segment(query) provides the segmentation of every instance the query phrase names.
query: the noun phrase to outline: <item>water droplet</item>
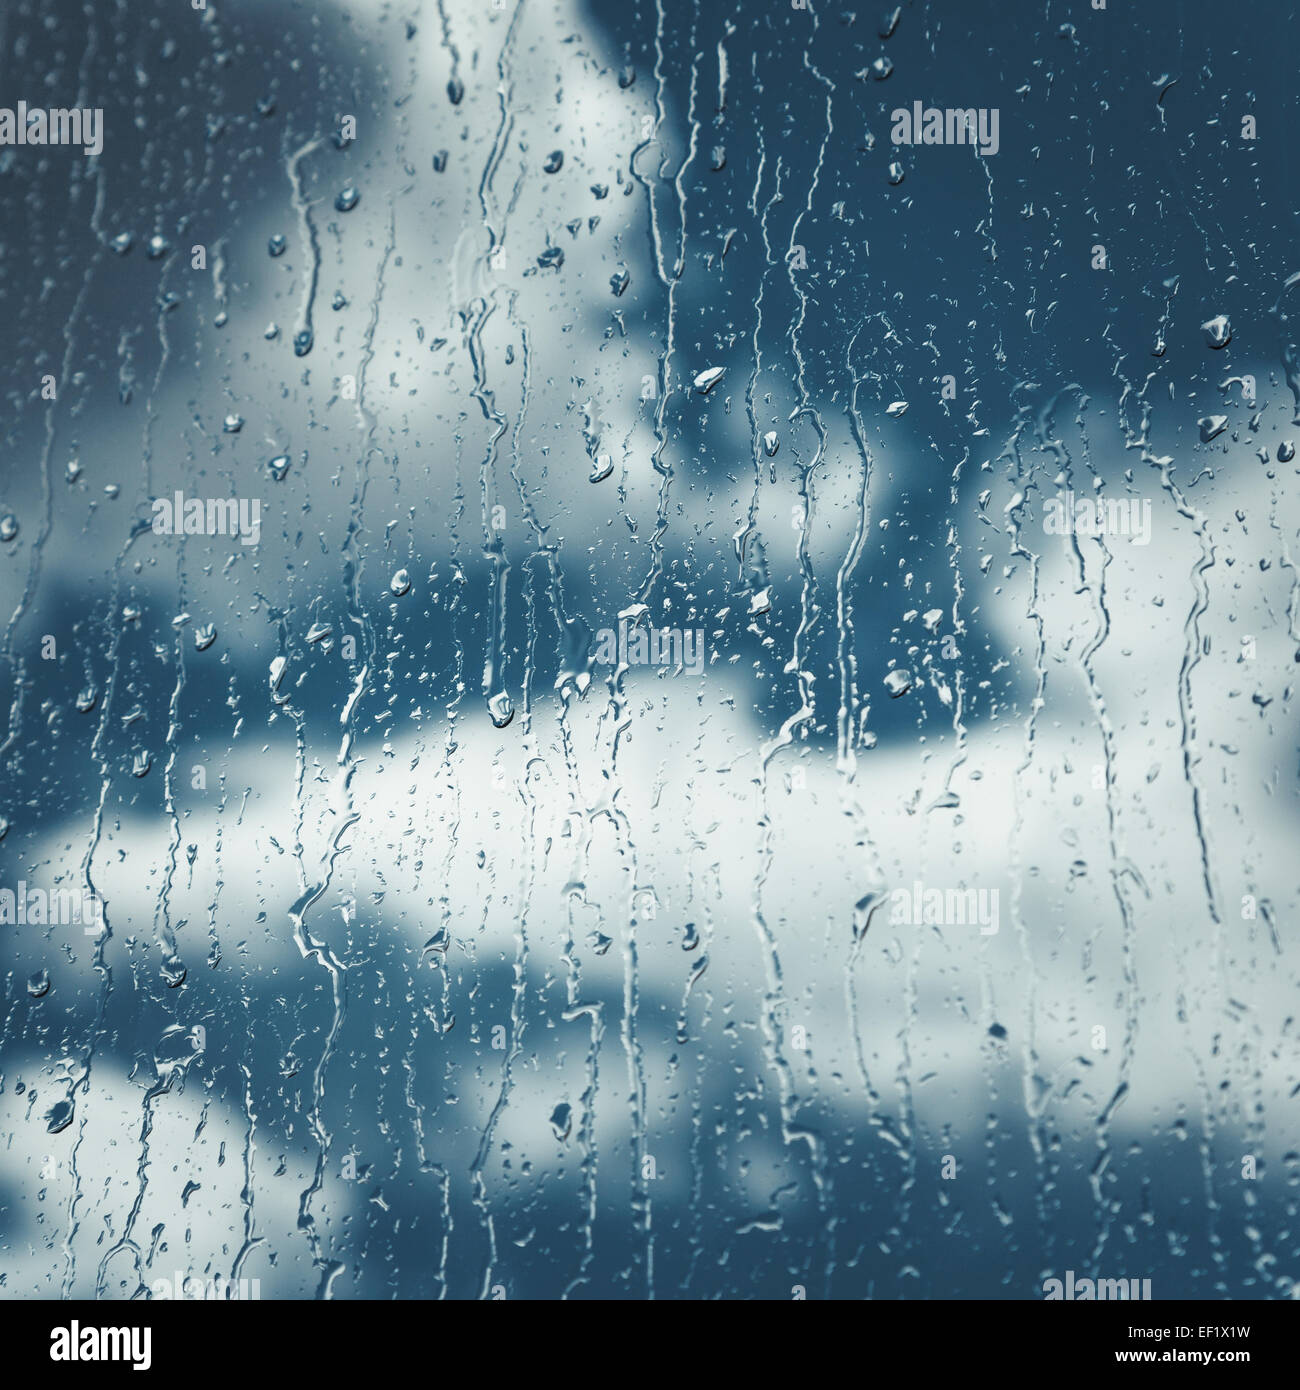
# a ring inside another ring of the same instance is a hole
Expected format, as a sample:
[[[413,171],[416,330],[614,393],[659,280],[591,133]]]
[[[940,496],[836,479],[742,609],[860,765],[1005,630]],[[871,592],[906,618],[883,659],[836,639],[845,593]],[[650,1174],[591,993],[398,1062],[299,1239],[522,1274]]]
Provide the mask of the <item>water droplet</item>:
[[[93,710],[97,704],[98,694],[96,689],[92,684],[81,689],[75,699],[74,704],[78,712],[87,713]]]
[[[875,80],[880,81],[886,80],[892,73],[894,69],[894,65],[891,59],[882,55],[874,60],[870,66],[871,75]]]
[[[488,704],[489,713],[494,726],[498,728],[504,728],[508,726],[514,717],[514,707],[508,694],[504,692],[498,692],[489,699]]]
[[[446,171],[448,160],[448,151],[444,149],[436,152],[433,157],[432,162],[433,171],[441,173]]]
[[[0,516],[0,542],[8,543],[16,539],[20,529],[18,520],[13,513],[7,512]]]
[[[904,181],[905,173],[903,166],[897,161],[892,161],[888,167],[888,180],[890,184],[895,186],[899,185]]]
[[[150,259],[161,259],[170,249],[170,242],[160,234],[155,234],[150,239],[147,245],[147,254]]]
[[[630,284],[630,274],[625,268],[621,268],[611,276],[609,281],[613,294],[617,297],[621,297]]]
[[[400,597],[406,595],[411,590],[411,582],[407,570],[403,568],[398,570],[392,577],[390,583],[390,590],[394,596]]]
[[[207,650],[215,641],[217,636],[217,629],[213,623],[199,625],[195,630],[194,641],[196,650],[200,652]]]
[[[543,268],[553,268],[558,269],[562,267],[564,262],[564,253],[562,248],[557,246],[549,246],[536,257],[539,266]]]
[[[47,1133],[52,1134],[60,1133],[70,1125],[75,1115],[75,1106],[73,1100],[69,1097],[65,1097],[55,1104],[45,1116],[47,1123]]]
[[[898,418],[902,416],[908,408],[908,403],[904,401],[895,401],[886,407],[886,414],[892,418]]]
[[[268,240],[268,252],[272,258],[277,258],[283,255],[287,248],[287,238],[282,234],[275,234]]]
[[[359,201],[359,191],[354,185],[349,185],[340,191],[336,197],[334,204],[336,210],[343,213],[353,210]]]
[[[711,167],[714,172],[719,172],[725,168],[726,162],[726,155],[725,148],[721,146],[713,146],[711,154]]]
[[[603,452],[595,458],[589,478],[590,483],[597,483],[609,476],[613,469],[613,462],[612,455]]]
[[[273,458],[269,461],[267,466],[268,470],[275,481],[283,481],[290,469],[290,460],[288,455],[281,455]]]
[[[572,1116],[571,1106],[565,1102],[556,1105],[550,1116],[550,1124],[557,1140],[566,1140],[571,1132]]]
[[[296,334],[293,340],[293,349],[296,357],[304,357],[310,352],[315,338],[310,328],[305,328]]]
[[[139,750],[133,755],[132,775],[137,778],[142,778],[149,773],[152,763],[151,754],[146,750]]]
[[[133,238],[130,232],[122,232],[110,240],[110,248],[119,256],[127,254],[133,247]]]
[[[909,692],[912,688],[912,677],[909,671],[899,668],[889,672],[885,678],[884,683],[892,698],[897,698]]]
[[[27,982],[27,992],[30,997],[35,999],[44,997],[50,990],[50,979],[47,969],[42,968],[30,976]]]
[[[286,657],[282,655],[277,655],[270,664],[268,685],[273,701],[278,704],[287,703],[289,696],[280,692],[279,688],[286,672],[288,663]]]
[[[333,630],[331,625],[315,621],[307,633],[305,640],[310,646],[322,641],[331,635]]]
[[[564,159],[563,151],[555,150],[549,154],[544,162],[543,167],[546,173],[551,174],[557,173],[562,167]]]
[[[65,468],[66,479],[69,483],[74,482],[80,477],[82,471],[82,467],[79,460],[74,458],[67,461]]]
[[[229,434],[238,434],[242,428],[244,421],[242,417],[236,414],[231,414],[226,416],[223,422],[223,432]]]
[[[628,65],[621,68],[618,77],[618,85],[624,89],[630,88],[634,83],[636,79],[636,69],[632,66]]]
[[[1289,440],[1285,440],[1278,445],[1277,454],[1279,462],[1290,462],[1295,456],[1295,447],[1293,442]]]
[[[777,454],[779,447],[779,437],[775,431],[767,431],[763,437],[763,445],[765,452],[768,457],[773,457]]]
[[[713,367],[700,372],[694,379],[693,384],[696,390],[707,395],[721,379],[725,372],[725,368],[719,367]]]
[[[1218,315],[1201,325],[1208,346],[1214,349],[1221,349],[1228,345],[1232,337],[1230,324],[1226,315]]]
[[[459,105],[464,98],[465,88],[463,83],[458,77],[454,77],[447,83],[447,94],[452,105]]]
[[[1201,443],[1207,443],[1211,441],[1224,431],[1228,425],[1228,418],[1223,415],[1212,415],[1201,418],[1197,421]]]

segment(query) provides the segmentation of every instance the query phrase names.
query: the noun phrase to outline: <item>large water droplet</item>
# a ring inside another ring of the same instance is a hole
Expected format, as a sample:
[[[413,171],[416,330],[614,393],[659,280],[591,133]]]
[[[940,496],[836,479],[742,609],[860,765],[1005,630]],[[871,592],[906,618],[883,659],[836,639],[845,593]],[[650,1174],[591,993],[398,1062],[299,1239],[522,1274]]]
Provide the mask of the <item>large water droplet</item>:
[[[725,368],[719,367],[713,367],[700,372],[694,379],[693,385],[695,389],[703,394],[708,394],[721,379],[725,373]]]
[[[47,1113],[45,1117],[47,1122],[47,1133],[52,1134],[60,1133],[70,1125],[75,1115],[75,1105],[71,1097],[65,1097],[56,1103]]]
[[[909,692],[912,688],[912,677],[910,672],[905,669],[899,668],[889,672],[885,678],[884,683],[891,697],[897,698]]]
[[[498,692],[488,699],[488,710],[494,726],[498,728],[503,728],[509,725],[514,716],[514,706],[507,692]]]
[[[1214,349],[1223,349],[1231,340],[1232,335],[1230,324],[1226,315],[1218,315],[1201,325],[1208,346]]]

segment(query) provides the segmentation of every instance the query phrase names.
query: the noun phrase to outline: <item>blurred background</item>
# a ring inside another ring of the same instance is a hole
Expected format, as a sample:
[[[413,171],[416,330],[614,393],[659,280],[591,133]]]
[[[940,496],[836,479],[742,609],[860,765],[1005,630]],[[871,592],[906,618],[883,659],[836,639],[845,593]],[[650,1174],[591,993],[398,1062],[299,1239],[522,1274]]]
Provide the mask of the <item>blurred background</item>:
[[[1293,4],[948,0],[879,6],[463,0],[347,3],[15,0],[0,13],[0,88],[7,107],[103,109],[103,148],[0,148],[0,889],[96,895],[105,921],[0,924],[0,1296],[149,1298],[158,1280],[256,1280],[261,1298],[1041,1298],[1047,1278],[1150,1278],[1155,1299],[1295,1297],[1300,1236],[1296,733],[1300,398]],[[596,661],[598,633],[638,623],[703,636],[704,670]],[[999,150],[892,143],[893,110],[997,110]],[[257,502],[259,536],[159,533],[154,502],[176,496]],[[1124,502],[1147,534],[1052,527],[1054,501]],[[932,891],[994,904],[997,926],[906,908]]]

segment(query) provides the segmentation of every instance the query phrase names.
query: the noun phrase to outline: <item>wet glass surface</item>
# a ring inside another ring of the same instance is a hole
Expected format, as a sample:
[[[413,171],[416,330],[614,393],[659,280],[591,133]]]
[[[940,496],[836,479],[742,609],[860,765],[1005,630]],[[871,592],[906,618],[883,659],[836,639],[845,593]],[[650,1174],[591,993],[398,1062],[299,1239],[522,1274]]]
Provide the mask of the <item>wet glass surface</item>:
[[[0,1293],[4,1298],[234,1296],[273,1298],[1044,1298],[1055,1280],[1149,1280],[1152,1297],[1294,1297],[1298,1246],[1295,663],[1300,659],[1300,365],[1293,5],[916,3],[872,8],[723,3],[101,4],[46,0],[0,13],[0,381]]]

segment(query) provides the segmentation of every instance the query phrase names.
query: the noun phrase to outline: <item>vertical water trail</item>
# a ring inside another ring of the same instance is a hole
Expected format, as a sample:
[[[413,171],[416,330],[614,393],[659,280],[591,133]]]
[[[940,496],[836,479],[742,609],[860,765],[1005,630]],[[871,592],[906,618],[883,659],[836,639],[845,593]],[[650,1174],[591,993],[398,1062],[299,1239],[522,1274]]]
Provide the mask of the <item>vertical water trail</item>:
[[[365,499],[377,425],[368,411],[368,369],[374,354],[374,339],[384,292],[386,268],[394,250],[394,224],[390,208],[389,237],[378,268],[358,374],[358,413],[365,429],[342,553],[350,622],[362,631],[365,658],[339,717],[341,733],[332,797],[338,825],[322,863],[324,874],[316,884],[308,884],[304,870],[300,835],[295,848],[299,874],[299,896],[288,912],[295,942],[303,960],[315,960],[329,975],[333,1011],[329,1030],[313,1072],[308,1125],[319,1151],[312,1180],[300,1196],[298,1225],[307,1235],[319,1279],[317,1298],[331,1299],[334,1283],[343,1269],[342,1261],[327,1259],[311,1209],[314,1196],[322,1189],[332,1138],[324,1119],[325,1079],[347,1012],[346,966],[327,943],[313,935],[307,924],[308,913],[330,888],[338,859],[352,848],[343,839],[362,816],[353,807],[351,784],[357,766],[353,756],[356,710],[367,691],[377,656],[373,628],[359,591],[365,562],[356,556],[356,539],[364,524]],[[298,732],[297,796],[300,816],[304,760],[304,713],[288,706]]]
[[[296,355],[305,357],[314,343],[313,310],[319,277],[321,256],[318,236],[299,166],[305,158],[323,145],[324,141],[319,136],[308,140],[286,159],[286,170],[292,192],[292,203],[299,222],[301,249],[304,261],[304,278],[298,314],[294,330],[293,347]]]
[[[786,258],[791,285],[800,307],[788,333],[795,362],[798,402],[791,418],[809,417],[818,443],[812,463],[801,469],[800,495],[804,510],[797,553],[802,577],[801,614],[786,672],[795,674],[801,706],[785,719],[776,737],[761,746],[755,783],[757,802],[755,821],[759,833],[758,860],[750,916],[760,944],[765,980],[762,1020],[765,1060],[777,1080],[783,1140],[788,1149],[797,1141],[806,1145],[811,1162],[812,1179],[827,1246],[823,1285],[828,1296],[834,1275],[836,1215],[833,1208],[825,1136],[797,1119],[802,1104],[781,1042],[787,1009],[777,941],[763,906],[766,887],[775,863],[774,836],[768,798],[769,768],[776,754],[793,743],[796,730],[812,719],[814,674],[803,665],[800,645],[817,621],[814,580],[808,555],[812,505],[811,480],[825,452],[826,434],[819,412],[811,405],[798,335],[807,313],[807,294],[794,278],[794,243],[803,215],[810,213],[833,124],[831,98],[828,93],[826,107],[827,126],[812,175],[804,208],[794,219]],[[812,65],[805,50],[804,64],[820,82],[834,90],[833,85]]]
[[[683,179],[696,154],[699,129],[696,107],[699,56],[695,46],[699,2],[695,0],[688,46],[692,55],[690,72],[687,120],[690,126],[687,151],[673,179],[673,185],[677,200],[679,228],[677,257],[669,280],[660,264],[659,274],[667,289],[667,324],[664,349],[659,361],[658,397],[655,415],[655,448],[650,462],[660,478],[656,524],[651,536],[651,562],[649,570],[637,592],[637,602],[649,603],[663,568],[664,538],[668,528],[668,503],[673,474],[672,466],[664,462],[666,439],[664,419],[672,389],[672,360],[675,349],[677,288],[685,271],[687,236],[687,197]]]
[[[174,988],[183,982],[186,971],[179,957],[177,941],[171,922],[170,899],[178,862],[178,853],[181,841],[180,821],[175,798],[175,769],[181,723],[180,702],[185,685],[184,628],[176,628],[173,645],[176,675],[169,702],[167,731],[165,741],[167,756],[164,768],[164,809],[169,825],[167,862],[155,915],[155,933],[161,928],[161,940],[164,952],[162,972],[168,984]],[[183,612],[185,604],[184,550],[182,545],[177,551],[177,581],[178,605]]]
[[[1102,556],[1101,571],[1095,586],[1088,581],[1085,560],[1075,528],[1070,529],[1070,548],[1077,592],[1088,592],[1093,607],[1094,631],[1079,651],[1078,662],[1088,693],[1102,746],[1109,876],[1120,916],[1125,1028],[1117,1079],[1111,1102],[1102,1113],[1106,1119],[1128,1090],[1137,1037],[1137,983],[1134,961],[1134,924],[1123,881],[1132,871],[1120,849],[1115,787],[1117,773],[1114,725],[1096,676],[1094,659],[1110,633],[1111,621],[1106,599],[1106,572],[1113,558],[1101,535],[1096,538]],[[1077,423],[1080,431],[1084,462],[1095,484],[1097,477],[1091,461],[1085,418],[1089,400],[1082,387],[1072,382],[1050,399],[1036,417],[1036,434],[1040,449],[1055,457],[1068,493],[1074,488],[1073,461],[1064,443],[1054,431],[1056,406],[1067,395],[1079,396]],[[1099,1223],[1098,1239],[1093,1252],[1093,1269],[1100,1269],[1111,1223],[1109,1205],[1103,1200],[1101,1181],[1109,1162],[1111,1143],[1109,1125],[1099,1120],[1097,1128],[1098,1153],[1091,1176]],[[1096,925],[1085,944],[1084,965],[1088,970],[1098,929]]]

